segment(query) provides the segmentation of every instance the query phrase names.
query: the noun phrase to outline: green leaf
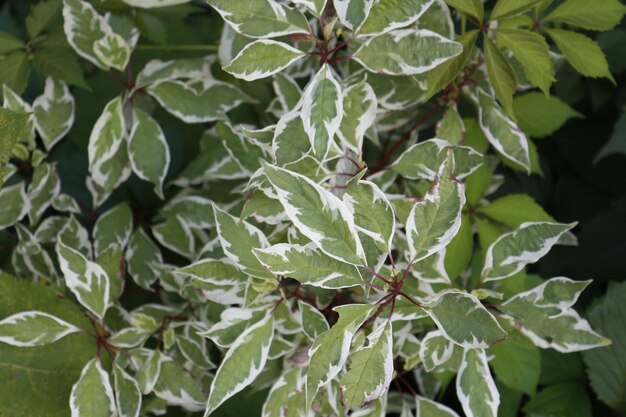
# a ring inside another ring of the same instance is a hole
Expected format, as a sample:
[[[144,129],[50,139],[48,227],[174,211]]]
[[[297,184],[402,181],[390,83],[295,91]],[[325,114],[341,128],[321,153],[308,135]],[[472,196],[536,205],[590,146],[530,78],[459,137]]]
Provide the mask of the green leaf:
[[[0,211],[0,230],[5,229],[13,225],[22,219],[30,210],[30,203],[25,188],[25,182],[20,182],[13,185],[0,188],[0,201],[2,201],[2,211]]]
[[[139,178],[153,183],[155,193],[162,199],[164,199],[163,190],[163,184],[169,167],[170,159],[170,153],[165,136],[162,129],[156,121],[146,113],[138,109],[133,109],[133,123],[128,140],[128,153],[132,169]]]
[[[593,163],[596,163],[600,160],[608,155],[619,154],[626,154],[626,134],[623,133],[626,132],[626,110],[622,110],[622,115],[617,122],[614,128],[613,134],[595,158]]]
[[[93,51],[95,55],[107,69],[110,67],[120,71],[124,71],[130,59],[131,51],[130,47],[124,38],[116,33],[110,33],[105,36],[97,40],[93,45]]]
[[[333,310],[339,313],[339,319],[329,330],[319,336],[310,348],[309,355],[310,359],[306,384],[306,399],[308,409],[319,389],[331,380],[340,372],[348,357],[353,336],[369,315],[375,305],[361,304],[350,304],[336,307]]]
[[[604,54],[596,42],[584,35],[576,32],[559,29],[546,29],[547,32],[575,70],[588,77],[595,78],[607,78],[615,84],[615,81],[610,72],[608,63]]]
[[[492,11],[490,15],[490,20],[496,20],[513,15],[522,14],[541,1],[542,0],[498,0]]]
[[[69,84],[87,89],[89,88],[83,77],[82,69],[70,47],[47,47],[43,46],[36,50],[33,55],[32,64],[35,69],[43,74],[65,82]]]
[[[361,27],[357,29],[358,36],[367,36],[383,34],[410,25],[418,20],[434,2],[434,0],[389,0],[384,2],[376,2],[372,5],[368,15]]]
[[[454,154],[454,176],[460,180],[471,174],[483,164],[483,156],[471,148],[466,146],[451,146],[449,142],[439,139],[430,139],[416,144],[407,149],[390,167],[393,171],[397,172],[405,178],[410,179],[421,179],[434,181],[437,175],[437,171],[445,161],[449,153]]]
[[[444,336],[461,347],[468,349],[486,348],[506,337],[506,333],[498,323],[494,316],[485,309],[477,298],[469,294],[456,290],[448,290],[441,293],[424,305],[424,310],[433,320]]]
[[[626,296],[626,283],[610,283],[606,296],[590,309],[588,316],[590,322],[594,328],[613,341],[612,345],[601,349],[595,349],[584,352],[583,357],[587,366],[587,371],[592,387],[598,398],[618,412],[626,407],[626,399],[623,395],[626,389],[626,333],[622,332],[626,324],[626,305],[623,301]]]
[[[63,0],[63,6],[64,30],[68,42],[76,52],[79,55],[101,69],[105,70],[108,68],[101,63],[94,51],[94,43],[112,33],[112,29],[104,17],[100,15],[91,4],[83,0]]]
[[[528,222],[520,225],[518,229],[500,236],[486,251],[484,264],[481,275],[484,281],[491,281],[500,280],[511,276],[522,270],[525,266],[536,262],[548,253],[553,246],[558,243],[563,235],[576,226],[576,223],[564,224],[548,222]]]
[[[334,0],[333,4],[338,17],[342,24],[351,30],[354,30],[360,26],[367,18],[370,13],[374,0]]]
[[[117,413],[113,391],[109,381],[109,376],[102,366],[98,359],[92,359],[84,367],[78,380],[72,389],[70,400],[71,417],[108,417]]]
[[[532,84],[538,87],[548,96],[551,84],[555,81],[552,60],[549,53],[549,47],[544,37],[534,32],[525,30],[500,28],[496,32],[496,36],[498,44],[503,46],[510,50],[514,56],[521,64],[525,75]],[[516,117],[519,117],[516,112]]]
[[[376,118],[377,102],[376,94],[371,86],[364,81],[362,81],[344,90],[343,95],[343,117],[339,129],[337,133],[343,145],[358,154],[361,152],[363,145],[363,139],[367,131],[374,123]]]
[[[626,12],[626,6],[618,0],[607,0],[594,4],[584,0],[568,0],[562,3],[547,16],[544,21],[551,21],[590,30],[603,31],[607,31],[612,29],[619,24]]]
[[[37,131],[42,139],[45,148],[48,151],[69,132],[74,122],[74,117],[75,101],[66,84],[61,81],[57,81],[51,77],[47,77],[45,87],[43,94],[36,98],[33,104],[34,121]]]
[[[61,16],[62,4],[62,0],[44,0],[46,1],[41,1],[32,7],[29,14],[26,18],[25,22],[27,33],[30,39],[34,39],[43,31],[49,28],[52,23],[55,23],[56,19]]]
[[[471,417],[497,417],[500,396],[494,381],[490,372],[485,351],[481,349],[466,349],[464,353],[462,363],[456,378],[456,392],[466,416]]]
[[[29,59],[27,53],[23,51],[15,51],[5,56],[0,57],[0,83],[9,87],[17,93],[20,94],[24,91],[27,85],[29,73],[30,72]]]
[[[346,407],[362,406],[380,397],[387,391],[392,379],[393,371],[393,346],[391,322],[388,321],[367,336],[367,345],[353,353],[350,357],[350,364],[348,370],[342,377],[340,383],[340,389],[342,393],[342,401]]]
[[[158,279],[157,274],[153,265],[162,262],[161,254],[158,247],[149,237],[146,233],[143,228],[138,228],[132,234],[129,241],[125,256],[128,272],[136,283],[143,288],[148,288]]]
[[[268,77],[283,70],[298,60],[304,57],[305,53],[285,43],[271,40],[258,40],[245,46],[233,60],[223,69],[227,72],[238,78],[250,81]]]
[[[149,86],[147,92],[159,102],[166,110],[186,123],[201,123],[210,122],[225,118],[225,113],[245,102],[252,100],[233,85],[217,81],[206,82],[199,91],[188,84],[180,81],[160,81]]]
[[[45,345],[53,343],[62,338],[72,333],[79,332],[82,330],[59,318],[47,313],[39,311],[25,311],[0,320],[0,342],[20,347],[28,347]]]
[[[272,314],[262,320],[247,328],[235,341],[226,354],[220,366],[217,371],[212,383],[205,413],[205,417],[211,415],[223,402],[237,393],[254,381],[259,375],[265,366],[274,332],[274,322]]]
[[[522,166],[530,173],[531,167],[529,145],[528,140],[518,127],[502,110],[495,100],[482,90],[479,90],[479,120],[481,129],[493,147],[506,158]]]
[[[299,231],[308,238],[327,255],[340,261],[355,265],[364,265],[365,259],[363,248],[359,239],[353,217],[345,204],[338,198],[330,192],[303,175],[263,163],[264,173],[276,191],[279,199],[285,210],[287,215]]]
[[[428,88],[427,97],[431,97],[439,92],[451,82],[458,77],[465,66],[473,51],[480,32],[477,30],[471,30],[457,37],[456,41],[462,45],[462,53],[436,67],[426,74]],[[482,2],[476,0],[480,6],[482,11]]]
[[[93,357],[96,350],[95,339],[82,332],[70,334],[50,345],[27,348],[15,347],[0,343],[0,380],[7,382],[0,391],[0,408],[3,414],[21,416],[43,415],[53,417],[66,417],[70,415],[69,400],[71,388],[78,378],[85,363]],[[91,329],[90,322],[76,304],[64,297],[59,297],[54,288],[30,280],[18,279],[8,275],[0,275],[0,318],[5,318],[12,315],[34,310],[52,315],[78,328]]]
[[[510,388],[523,392],[531,396],[535,393],[539,380],[541,369],[541,356],[538,349],[527,337],[510,325],[507,325],[506,329],[508,336],[506,340],[496,344],[490,348],[490,352],[496,357],[490,362],[497,379]]]
[[[312,148],[316,156],[321,160],[325,159],[333,142],[334,135],[338,131],[343,115],[343,104],[341,88],[332,73],[332,68],[325,63],[308,85],[303,94],[303,101],[302,108],[300,112],[303,123],[304,130],[308,137]]]
[[[264,267],[276,275],[292,278],[304,284],[323,288],[334,289],[349,287],[361,284],[362,280],[355,267],[325,255],[311,242],[305,246],[290,244],[277,244],[266,249],[254,248],[253,252]]]
[[[60,240],[57,241],[56,249],[61,270],[64,276],[66,285],[72,292],[80,303],[98,317],[102,319],[109,305],[110,295],[110,283],[108,275],[101,266],[94,262],[88,260],[79,252],[67,246]]]
[[[115,365],[113,369],[115,398],[119,417],[135,417],[139,415],[142,399],[138,385],[134,378],[122,369],[119,365]]]
[[[9,52],[12,52],[18,49],[22,49],[26,46],[21,40],[8,33],[0,32],[0,54],[5,54]]]
[[[465,13],[476,18],[480,22],[482,22],[484,15],[484,8],[483,4],[481,0],[444,0],[448,5],[457,9],[460,13]]]
[[[554,218],[545,212],[546,211],[529,196],[524,194],[511,194],[493,201],[488,204],[477,209],[477,212],[481,213],[495,220],[512,228],[518,228],[522,223],[529,222],[555,222]]]
[[[254,38],[269,38],[298,33],[309,33],[310,29],[306,18],[298,11],[274,0],[252,0],[244,2],[234,2],[230,0],[207,0],[208,4],[213,7],[234,30],[243,35]]]
[[[543,138],[551,135],[557,131],[569,120],[573,118],[584,118],[581,114],[557,97],[549,96],[536,92],[531,92],[514,98],[514,109],[519,125],[526,134],[534,138]]]
[[[0,169],[4,167],[11,157],[12,151],[19,137],[28,124],[30,115],[26,113],[15,112],[4,108],[0,108]],[[3,181],[0,170],[0,187]]]
[[[513,115],[513,96],[517,88],[517,81],[514,70],[505,56],[497,47],[491,39],[484,37],[484,57],[490,82],[495,92],[496,96],[508,115]]]
[[[592,411],[591,402],[587,394],[586,386],[578,382],[567,382],[548,386],[541,391],[530,400],[522,409],[530,415],[541,415],[577,417],[592,417]]]
[[[424,197],[413,206],[406,223],[406,232],[411,258],[415,263],[444,248],[455,236],[461,226],[462,212],[465,201],[464,186],[451,175],[454,169],[454,159],[449,157],[440,169],[434,184]]]
[[[434,32],[427,30],[401,29],[367,39],[353,55],[353,59],[372,72],[390,75],[414,75],[424,73],[461,54],[464,48],[460,43],[452,41]]]
[[[269,246],[269,243],[263,232],[248,222],[242,221],[214,206],[215,219],[217,232],[224,252],[235,264],[241,270],[247,274],[260,278],[272,278],[272,275],[268,272],[254,255],[252,251],[255,248],[265,248]]]
[[[438,122],[436,130],[436,137],[440,138],[454,145],[457,145],[463,141],[465,136],[465,127],[462,119],[458,111],[456,104],[451,104],[446,110],[441,120]]]

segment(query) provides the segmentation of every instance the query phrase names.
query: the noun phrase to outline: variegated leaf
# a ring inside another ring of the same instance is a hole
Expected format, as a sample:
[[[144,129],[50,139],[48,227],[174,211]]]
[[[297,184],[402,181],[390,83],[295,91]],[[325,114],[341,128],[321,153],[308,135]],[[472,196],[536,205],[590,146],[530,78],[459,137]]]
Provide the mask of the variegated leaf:
[[[124,71],[130,59],[131,52],[131,48],[123,37],[116,33],[109,33],[96,41],[93,45],[93,52],[95,55],[106,68],[114,68],[120,71]]]
[[[274,322],[272,314],[248,328],[237,338],[226,354],[213,380],[205,413],[205,417],[210,415],[226,400],[242,390],[256,379],[263,369],[267,360],[274,331]]]
[[[48,151],[69,132],[74,122],[74,117],[75,101],[66,84],[51,77],[47,77],[43,94],[36,98],[33,104],[34,123],[37,131],[42,139],[45,148]]]
[[[138,417],[142,402],[141,392],[135,379],[125,371],[118,365],[115,364],[113,368],[115,398],[119,417]]]
[[[304,57],[305,53],[285,43],[271,40],[258,40],[247,45],[224,69],[227,72],[238,78],[250,81],[268,77],[276,73],[281,71],[296,61]]]
[[[53,343],[69,334],[82,331],[79,328],[59,318],[47,313],[39,311],[25,311],[5,318],[0,321],[0,342],[6,343],[14,346],[23,347],[41,346]]]
[[[112,30],[109,24],[103,16],[99,15],[92,5],[88,2],[83,0],[63,0],[63,6],[64,30],[68,42],[78,54],[89,61],[96,66],[102,69],[107,69],[107,66],[100,61],[94,51],[93,47],[95,42],[111,34]]]
[[[109,376],[102,366],[99,360],[94,358],[85,365],[78,380],[74,385],[72,389],[69,401],[71,413],[71,417],[109,417],[117,414],[113,390],[109,380]]]
[[[128,241],[132,232],[133,222],[133,216],[130,206],[126,203],[120,203],[107,211],[100,216],[94,225],[93,234],[95,254],[98,256],[111,244],[116,244],[123,248]]]
[[[497,417],[500,400],[500,396],[490,371],[485,351],[482,349],[465,349],[462,362],[456,378],[456,387],[457,395],[462,406],[463,410],[468,417]]]
[[[355,265],[364,265],[365,255],[358,236],[353,218],[345,204],[334,195],[305,176],[264,163],[263,167],[266,176],[276,191],[279,199],[285,209],[287,215],[301,233],[310,239],[327,255],[337,260]]]
[[[56,249],[61,270],[64,276],[66,285],[76,297],[81,304],[98,317],[102,319],[109,305],[110,295],[110,283],[108,275],[100,265],[87,259],[79,252],[67,246],[60,240],[57,241]]]
[[[370,13],[374,0],[334,0],[333,3],[339,19],[343,25],[352,30],[357,28],[366,20]]]
[[[424,73],[453,58],[461,53],[463,49],[461,44],[450,40],[430,30],[400,29],[368,39],[361,46],[354,54],[353,58],[368,70],[372,72],[390,75],[414,75]]]
[[[367,82],[363,81],[350,87],[343,92],[343,115],[339,129],[337,134],[343,145],[347,147],[357,154],[361,153],[363,145],[363,139],[367,130],[374,124],[376,116],[377,104],[377,99],[373,89]]]
[[[313,150],[318,159],[324,160],[329,152],[335,134],[338,130],[343,116],[343,102],[341,88],[339,84],[333,76],[331,67],[325,63],[308,85],[303,94],[303,101],[301,113],[304,129],[309,138],[310,143]]]
[[[358,35],[365,36],[379,35],[397,29],[405,27],[417,21],[428,9],[433,4],[434,0],[387,0],[374,2],[367,16],[367,18],[358,30]],[[363,1],[356,1],[356,3],[363,3]]]
[[[546,222],[529,222],[521,224],[518,229],[501,236],[486,250],[485,261],[481,275],[485,281],[493,281],[503,279],[511,276],[522,270],[525,266],[536,262],[548,253],[553,246],[558,243],[563,235],[576,226],[576,223],[565,224]]]
[[[20,182],[13,185],[0,188],[0,201],[2,201],[3,208],[0,212],[0,230],[11,226],[21,220],[30,210],[30,203],[26,191],[24,182]]]

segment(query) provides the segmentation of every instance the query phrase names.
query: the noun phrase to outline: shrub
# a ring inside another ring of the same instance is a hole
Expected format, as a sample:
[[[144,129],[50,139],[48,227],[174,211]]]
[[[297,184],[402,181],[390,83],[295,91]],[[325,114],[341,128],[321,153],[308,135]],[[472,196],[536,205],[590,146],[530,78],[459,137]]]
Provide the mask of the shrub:
[[[605,31],[619,23],[626,9],[619,1],[501,0],[484,4],[478,0],[207,0],[208,5],[175,0],[130,0],[101,2],[45,0],[32,6],[25,20],[25,37],[0,33],[0,72],[4,101],[0,114],[0,162],[5,183],[0,190],[0,226],[6,234],[0,281],[0,354],[3,358],[0,415],[138,416],[177,413],[168,405],[207,415],[322,416],[411,416],[476,416],[516,415],[525,394],[527,414],[564,415],[550,410],[565,388],[560,384],[536,394],[541,372],[541,348],[567,354],[610,345],[572,306],[591,281],[540,277],[527,270],[556,245],[575,245],[574,223],[559,223],[526,194],[491,197],[502,181],[501,172],[541,173],[533,138],[546,137],[580,114],[549,92],[561,65],[570,65],[583,76],[613,79],[599,45],[578,30]],[[602,305],[593,310],[598,319],[613,307]],[[617,408],[620,400],[608,394],[603,400]]]

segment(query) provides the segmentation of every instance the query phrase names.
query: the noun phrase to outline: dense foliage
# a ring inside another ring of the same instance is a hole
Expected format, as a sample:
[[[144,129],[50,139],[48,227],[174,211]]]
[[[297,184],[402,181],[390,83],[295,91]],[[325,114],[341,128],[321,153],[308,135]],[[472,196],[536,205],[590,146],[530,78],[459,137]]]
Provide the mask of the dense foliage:
[[[573,307],[592,280],[551,274],[564,268],[534,266],[554,247],[575,248],[579,230],[570,215],[553,217],[524,190],[523,184],[545,182],[559,170],[543,163],[551,150],[540,142],[583,115],[571,105],[583,99],[585,82],[600,108],[609,102],[624,66],[601,49],[623,50],[624,32],[607,32],[599,45],[592,37],[620,24],[626,8],[619,0],[354,0],[105,0],[47,0],[7,4],[0,15],[0,79],[3,101],[0,111],[0,338],[0,416],[262,415],[267,416],[591,416],[592,404],[585,385],[588,377],[595,396],[592,409],[618,413],[625,411],[626,284],[615,285],[583,315]],[[619,135],[625,120],[597,158],[625,151]]]

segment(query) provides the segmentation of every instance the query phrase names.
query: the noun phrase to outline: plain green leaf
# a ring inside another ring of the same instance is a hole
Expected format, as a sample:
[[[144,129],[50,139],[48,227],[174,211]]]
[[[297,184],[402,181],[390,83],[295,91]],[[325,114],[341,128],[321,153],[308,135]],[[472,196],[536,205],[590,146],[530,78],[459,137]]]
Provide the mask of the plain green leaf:
[[[568,382],[560,384],[552,385],[545,388],[532,398],[523,408],[525,412],[531,415],[565,416],[572,417],[593,417],[591,402],[583,385],[577,382]]]
[[[542,0],[498,0],[492,11],[490,15],[490,20],[497,20],[501,18],[523,13]]]
[[[494,42],[487,37],[484,37],[484,57],[490,82],[500,103],[509,116],[514,115],[513,106],[513,96],[517,88],[517,81],[514,70],[505,55],[499,50]]]
[[[460,12],[465,13],[478,19],[478,21],[482,22],[484,15],[484,8],[483,4],[481,0],[444,0],[448,5],[455,8]]]
[[[557,131],[569,120],[573,118],[581,118],[584,116],[556,96],[547,96],[544,94],[536,92],[531,92],[515,97],[513,105],[516,117],[520,127],[528,136],[535,138],[543,138],[551,135]]]
[[[8,33],[0,32],[0,54],[5,54],[14,51],[18,49],[22,49],[26,46],[21,40]]]
[[[588,30],[603,31],[607,31],[612,29],[619,24],[626,12],[626,6],[618,0],[605,0],[597,2],[590,2],[586,0],[567,0],[562,3],[545,18],[545,21],[553,21],[558,23],[562,23]]]
[[[46,1],[41,1],[32,7],[29,14],[26,18],[25,22],[28,35],[31,39],[35,39],[41,32],[45,30],[61,16],[62,4],[62,0],[44,0]]]
[[[0,56],[0,83],[8,86],[17,93],[20,94],[26,89],[30,68],[28,54],[23,51],[16,51],[4,56]]]
[[[535,393],[539,379],[541,368],[541,357],[540,352],[536,346],[525,336],[509,324],[506,328],[508,335],[507,339],[491,347],[490,351],[494,356],[491,365],[497,379],[510,388],[523,392],[531,396]]]

